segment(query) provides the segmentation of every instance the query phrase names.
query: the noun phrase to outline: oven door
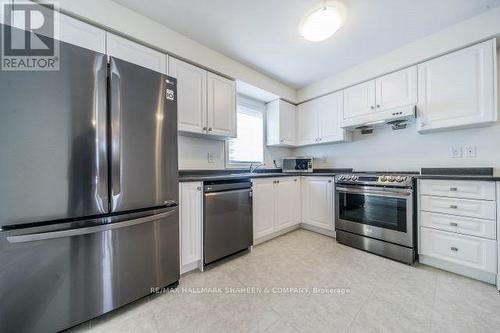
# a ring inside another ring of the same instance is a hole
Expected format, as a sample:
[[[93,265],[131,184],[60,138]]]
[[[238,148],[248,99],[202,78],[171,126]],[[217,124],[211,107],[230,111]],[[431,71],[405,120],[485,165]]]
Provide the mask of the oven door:
[[[385,188],[369,186],[358,186],[336,185],[336,228],[345,231],[413,248],[413,190],[406,188]]]

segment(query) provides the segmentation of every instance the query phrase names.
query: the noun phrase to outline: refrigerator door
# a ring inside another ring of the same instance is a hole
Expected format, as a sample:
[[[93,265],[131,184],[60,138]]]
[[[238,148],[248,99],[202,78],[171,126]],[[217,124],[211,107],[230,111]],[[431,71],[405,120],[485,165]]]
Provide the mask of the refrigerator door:
[[[116,58],[110,58],[110,65],[111,147],[111,192],[112,212],[127,211],[137,209],[172,205],[178,202],[177,110],[176,103],[176,80],[165,75],[159,73]]]
[[[60,47],[60,71],[3,71],[0,75],[0,173],[1,177],[0,196],[0,227],[21,224],[94,215],[108,212],[108,198],[106,136],[106,56],[89,50],[61,42]]]
[[[79,222],[0,232],[0,332],[56,332],[78,324],[117,308],[151,293],[154,288],[163,288],[178,281],[179,273],[178,207],[171,207],[151,212],[147,215],[136,213]]]

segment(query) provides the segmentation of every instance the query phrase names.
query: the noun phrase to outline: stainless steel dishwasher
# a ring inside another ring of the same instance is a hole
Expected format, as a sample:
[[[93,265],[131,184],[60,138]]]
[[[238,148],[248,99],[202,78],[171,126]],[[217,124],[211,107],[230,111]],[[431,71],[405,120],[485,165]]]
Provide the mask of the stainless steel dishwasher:
[[[204,187],[204,221],[203,236],[204,264],[207,265],[213,262],[241,251],[247,249],[253,245],[252,185],[249,179],[242,180],[218,181],[205,182]]]

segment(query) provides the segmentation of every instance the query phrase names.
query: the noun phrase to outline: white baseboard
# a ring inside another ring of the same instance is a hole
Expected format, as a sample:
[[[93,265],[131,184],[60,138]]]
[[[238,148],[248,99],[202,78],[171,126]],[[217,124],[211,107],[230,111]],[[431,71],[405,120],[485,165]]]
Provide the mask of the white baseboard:
[[[497,275],[492,273],[486,272],[479,270],[452,263],[439,259],[423,255],[419,255],[419,262],[422,264],[434,267],[461,275],[474,279],[475,279],[491,284],[495,285],[496,283]]]
[[[279,236],[283,235],[295,230],[300,229],[299,224],[297,224],[275,232],[271,233],[267,235],[254,240],[254,246],[268,241]]]
[[[194,270],[198,269],[202,271],[202,269],[200,269],[201,261],[201,260],[197,261],[196,261],[189,264],[183,265],[180,270],[180,274],[182,275],[190,272]]]
[[[325,229],[323,228],[307,224],[301,223],[300,226],[300,228],[314,232],[325,235],[331,237],[336,238],[336,234],[334,230]]]

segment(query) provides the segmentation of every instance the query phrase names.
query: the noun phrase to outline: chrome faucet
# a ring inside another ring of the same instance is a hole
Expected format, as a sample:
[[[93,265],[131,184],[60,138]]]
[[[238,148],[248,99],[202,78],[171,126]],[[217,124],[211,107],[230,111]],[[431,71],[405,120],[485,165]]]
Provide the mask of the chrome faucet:
[[[252,173],[253,173],[261,166],[265,165],[265,163],[261,163],[257,165],[254,168],[254,163],[251,163],[249,168],[249,172]]]

